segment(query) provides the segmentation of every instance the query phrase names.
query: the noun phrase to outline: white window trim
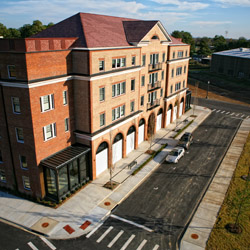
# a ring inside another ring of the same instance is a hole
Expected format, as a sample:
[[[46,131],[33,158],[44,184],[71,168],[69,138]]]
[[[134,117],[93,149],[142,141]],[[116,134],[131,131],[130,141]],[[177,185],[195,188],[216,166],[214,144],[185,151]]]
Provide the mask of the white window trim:
[[[63,92],[63,104],[64,106],[68,105],[68,92],[69,91],[65,90]],[[65,100],[66,98],[66,103],[64,103],[64,93],[66,93],[66,97]],[[54,108],[54,103],[53,105],[53,110]]]
[[[29,177],[25,176],[22,176],[23,184],[24,189],[29,190],[31,190],[31,188],[27,188],[25,185],[24,177],[27,177],[29,179],[29,183],[30,185],[30,181]]]
[[[9,67],[14,66],[15,68],[15,65],[7,65],[8,77],[10,79],[16,79],[16,77],[12,77],[10,76],[10,72]]]
[[[17,130],[19,127],[16,127],[15,130],[16,134],[17,142],[22,143],[24,143],[24,140],[22,140],[18,139],[18,135]]]
[[[20,101],[19,97],[11,97],[12,107],[13,113],[15,114],[19,114],[17,115],[21,114],[21,111],[20,112],[16,112],[14,109],[14,101],[13,103],[14,98],[18,98],[19,100],[19,107],[20,105]],[[21,110],[21,108],[19,109]]]
[[[113,97],[113,93],[112,94],[112,98],[113,98],[126,94],[126,81],[122,81],[124,82],[117,83],[112,85],[112,92],[113,92],[113,86],[115,86],[115,93]],[[120,85],[120,93],[118,96],[117,91],[118,85]],[[124,83],[124,93],[121,93],[121,91],[123,83]]]
[[[44,139],[44,141],[48,141],[56,137],[56,123],[53,123],[49,124],[43,127]],[[50,125],[52,125],[52,137],[50,138],[46,138],[46,127]]]
[[[21,155],[19,155],[19,157],[20,165],[21,169],[26,170],[28,170],[28,166],[27,168],[22,167]],[[26,158],[26,160],[27,160],[27,159]]]
[[[42,113],[47,112],[54,109],[54,94],[49,94],[47,95],[41,96],[40,99],[41,107],[41,111]],[[49,96],[50,109],[46,110],[44,110],[44,104],[43,99],[45,96]]]
[[[120,119],[120,118],[125,116],[125,104],[123,105],[122,105],[116,108],[112,109],[112,113],[114,109],[115,115],[115,119],[111,121],[113,122],[119,119]],[[122,116],[121,114],[121,110],[124,105],[124,113]],[[119,108],[119,112],[120,116],[118,118],[117,115],[117,111]]]
[[[121,68],[126,67],[126,57],[121,57],[119,58],[113,58],[112,61],[112,66],[113,70],[115,68]],[[122,65],[118,67],[117,64],[117,62],[120,58],[120,65]],[[115,66],[113,69],[113,60],[115,60]],[[122,64],[122,60],[125,59],[123,67]]]

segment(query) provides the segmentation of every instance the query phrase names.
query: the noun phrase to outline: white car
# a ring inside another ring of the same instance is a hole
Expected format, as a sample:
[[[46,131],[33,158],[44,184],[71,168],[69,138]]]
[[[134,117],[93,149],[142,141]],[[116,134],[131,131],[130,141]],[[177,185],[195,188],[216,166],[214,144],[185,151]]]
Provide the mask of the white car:
[[[166,158],[166,162],[171,163],[178,163],[178,161],[179,161],[181,157],[183,157],[185,152],[184,148],[179,147],[175,147],[169,154]]]

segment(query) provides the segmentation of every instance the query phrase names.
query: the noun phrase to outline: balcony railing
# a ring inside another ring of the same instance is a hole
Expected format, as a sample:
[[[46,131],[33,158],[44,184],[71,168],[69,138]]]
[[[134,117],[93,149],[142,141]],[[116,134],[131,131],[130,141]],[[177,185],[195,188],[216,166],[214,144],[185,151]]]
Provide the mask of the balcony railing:
[[[162,63],[157,63],[153,64],[149,64],[148,66],[148,70],[150,71],[161,70],[162,68]]]
[[[161,81],[157,81],[151,84],[148,84],[148,91],[154,90],[161,87]]]
[[[154,101],[147,103],[147,110],[153,109],[154,108],[160,105],[160,99],[155,99]]]

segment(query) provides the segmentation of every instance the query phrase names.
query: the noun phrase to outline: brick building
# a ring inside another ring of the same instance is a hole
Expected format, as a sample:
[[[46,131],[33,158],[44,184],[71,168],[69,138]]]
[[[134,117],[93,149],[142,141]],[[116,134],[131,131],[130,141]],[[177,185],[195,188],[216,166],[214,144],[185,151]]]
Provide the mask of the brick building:
[[[189,45],[185,44],[169,35],[160,21],[147,21],[116,17],[83,13],[79,13],[30,38],[22,39],[0,39],[0,46],[0,185],[11,188],[35,197],[46,197],[57,201],[88,180],[96,178],[105,170],[138,147],[140,143],[147,139],[149,130],[156,131],[167,126],[183,114],[185,108],[189,54]]]
[[[238,48],[236,49],[229,50],[213,53],[212,56],[211,67],[211,71],[214,72],[230,76],[241,78],[250,79],[250,74],[249,70],[250,66],[250,49],[248,48]]]

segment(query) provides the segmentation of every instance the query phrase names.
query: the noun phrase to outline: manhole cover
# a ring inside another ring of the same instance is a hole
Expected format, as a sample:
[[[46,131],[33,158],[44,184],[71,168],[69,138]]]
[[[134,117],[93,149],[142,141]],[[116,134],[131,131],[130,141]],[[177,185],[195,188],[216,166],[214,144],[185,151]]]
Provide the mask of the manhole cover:
[[[42,227],[45,228],[49,226],[49,223],[47,222],[43,223],[42,222]]]
[[[191,238],[196,239],[198,239],[200,237],[196,234],[191,234]]]
[[[104,205],[106,206],[110,206],[112,204],[109,202],[105,202]]]

